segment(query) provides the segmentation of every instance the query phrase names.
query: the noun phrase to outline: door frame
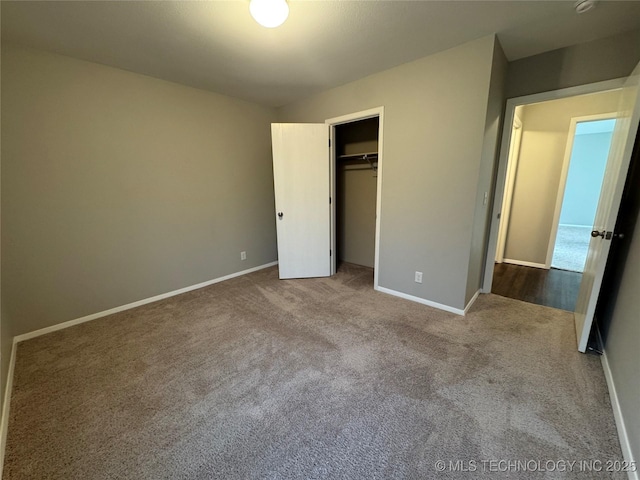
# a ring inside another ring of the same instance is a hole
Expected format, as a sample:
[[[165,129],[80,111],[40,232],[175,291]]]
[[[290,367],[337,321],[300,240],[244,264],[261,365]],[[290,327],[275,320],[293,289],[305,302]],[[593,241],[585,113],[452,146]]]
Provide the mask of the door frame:
[[[498,238],[498,232],[505,188],[509,149],[512,127],[514,120],[516,107],[551,100],[566,98],[581,95],[621,89],[624,85],[626,78],[619,78],[611,80],[550,91],[508,99],[506,103],[502,138],[497,168],[493,200],[493,209],[491,219],[491,223],[485,258],[484,278],[482,288],[482,293],[491,293]]]
[[[566,185],[570,164],[577,125],[579,122],[585,122],[612,119],[617,117],[617,112],[609,112],[607,113],[590,115],[584,116],[572,117],[570,121],[570,126],[567,139],[563,161],[559,185],[556,199],[552,226],[548,246],[545,264],[545,269],[550,269],[557,239],[557,235],[562,207],[564,200],[564,196],[566,189]]]
[[[508,229],[510,218],[512,201],[518,162],[519,160],[523,125],[521,120],[514,111],[514,119],[511,131],[512,139],[509,144],[509,149],[507,167],[506,171],[505,190],[498,229],[497,251],[495,259],[495,263],[503,263]]]
[[[383,173],[383,151],[384,107],[380,106],[366,110],[324,120],[329,125],[330,147],[330,188],[331,208],[331,250],[333,254],[331,260],[331,275],[335,274],[336,270],[336,202],[334,201],[336,193],[336,159],[335,148],[336,146],[335,135],[336,126],[377,117],[379,119],[378,140],[377,180],[376,203],[375,245],[374,250],[374,289],[378,290],[379,284],[380,229],[381,212],[382,202],[381,198]]]

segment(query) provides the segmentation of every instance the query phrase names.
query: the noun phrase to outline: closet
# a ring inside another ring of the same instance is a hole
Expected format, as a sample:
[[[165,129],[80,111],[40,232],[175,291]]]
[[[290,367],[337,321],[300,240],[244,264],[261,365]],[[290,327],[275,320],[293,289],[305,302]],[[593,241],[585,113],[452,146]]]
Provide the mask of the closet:
[[[375,247],[378,149],[379,127],[379,117],[375,117],[335,126],[335,179],[336,183],[335,196],[335,223],[337,268],[343,262],[374,268]]]

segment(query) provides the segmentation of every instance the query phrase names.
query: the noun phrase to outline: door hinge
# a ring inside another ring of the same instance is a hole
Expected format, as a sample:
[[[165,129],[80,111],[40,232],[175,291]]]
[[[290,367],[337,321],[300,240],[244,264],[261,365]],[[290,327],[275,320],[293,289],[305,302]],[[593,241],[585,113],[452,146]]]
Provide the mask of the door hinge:
[[[329,137],[328,142],[329,147],[331,147],[331,137],[330,139]]]
[[[593,346],[590,346],[587,348],[588,352],[601,356],[603,355],[603,351],[601,350],[597,347]]]
[[[330,256],[332,256],[332,251],[330,248]]]
[[[329,202],[331,205],[332,201],[331,197],[329,197],[329,198]]]

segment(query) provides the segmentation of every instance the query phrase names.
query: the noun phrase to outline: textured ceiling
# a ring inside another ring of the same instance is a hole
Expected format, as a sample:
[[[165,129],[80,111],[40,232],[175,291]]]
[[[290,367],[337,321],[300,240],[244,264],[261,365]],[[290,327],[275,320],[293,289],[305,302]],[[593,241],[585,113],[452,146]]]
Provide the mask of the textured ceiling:
[[[79,1],[63,2],[1,1],[2,39],[132,71],[273,106],[283,105],[322,90],[497,32],[508,58],[512,60],[554,49],[631,30],[640,26],[640,1],[601,1],[593,11],[578,16],[573,9],[574,1],[319,1],[290,0],[290,17],[281,28],[267,29],[255,24],[248,11],[248,0],[191,2],[185,1]]]

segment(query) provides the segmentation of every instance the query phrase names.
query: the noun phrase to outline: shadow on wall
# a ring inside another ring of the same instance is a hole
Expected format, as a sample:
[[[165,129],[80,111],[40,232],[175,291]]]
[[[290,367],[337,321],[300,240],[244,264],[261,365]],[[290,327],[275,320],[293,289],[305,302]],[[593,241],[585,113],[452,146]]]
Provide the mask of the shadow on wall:
[[[640,29],[618,35],[556,50],[510,62],[508,68],[506,98],[510,98],[609,80],[613,78],[624,78],[630,74],[640,58]],[[592,67],[598,64],[598,68]]]
[[[612,319],[613,311],[616,304],[633,237],[637,221],[640,216],[640,176],[640,134],[636,139],[620,208],[616,222],[615,231],[625,234],[622,239],[615,238],[612,242],[603,279],[602,286],[597,304],[595,316],[604,344],[606,345],[608,334]]]

